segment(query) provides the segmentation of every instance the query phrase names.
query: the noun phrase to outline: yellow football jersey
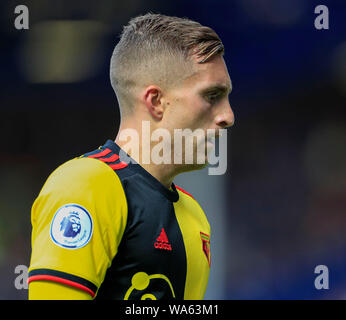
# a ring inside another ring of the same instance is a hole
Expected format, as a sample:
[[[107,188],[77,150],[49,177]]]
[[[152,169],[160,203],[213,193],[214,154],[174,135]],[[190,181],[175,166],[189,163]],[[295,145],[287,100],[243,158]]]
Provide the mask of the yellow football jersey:
[[[99,299],[203,299],[206,290],[210,265],[210,227],[204,212],[193,197],[173,184],[169,190],[135,162],[125,163],[119,160],[120,148],[113,141],[108,140],[106,144],[94,151],[67,162],[54,171],[47,180],[32,208],[32,252],[29,270],[29,283],[36,281],[52,281],[80,289]]]

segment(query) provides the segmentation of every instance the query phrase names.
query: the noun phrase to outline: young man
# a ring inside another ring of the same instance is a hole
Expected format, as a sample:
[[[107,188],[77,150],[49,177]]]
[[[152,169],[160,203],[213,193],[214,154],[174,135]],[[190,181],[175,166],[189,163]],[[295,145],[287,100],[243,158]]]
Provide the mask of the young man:
[[[32,253],[29,271],[29,299],[90,299],[94,298],[119,299],[203,299],[206,290],[210,265],[210,227],[203,211],[196,201],[189,193],[174,185],[173,180],[178,173],[203,168],[208,162],[201,163],[184,161],[174,161],[178,151],[173,148],[174,129],[203,130],[214,129],[216,133],[232,125],[235,119],[227,98],[231,88],[231,81],[223,57],[224,48],[220,39],[213,30],[190,20],[156,14],[148,14],[133,18],[125,28],[111,58],[110,78],[120,106],[121,120],[119,132],[114,142],[110,140],[96,150],[69,161],[54,171],[47,180],[32,208]],[[144,160],[159,143],[164,143],[163,149],[171,151],[168,157],[172,159],[161,164]],[[143,142],[143,124],[150,125],[150,134],[159,129],[167,133],[171,140]],[[210,145],[207,135],[193,143],[194,156],[199,144],[206,141],[205,158]],[[135,130],[139,138],[128,141],[123,139],[130,130]],[[119,158],[125,146],[131,161],[123,161]]]

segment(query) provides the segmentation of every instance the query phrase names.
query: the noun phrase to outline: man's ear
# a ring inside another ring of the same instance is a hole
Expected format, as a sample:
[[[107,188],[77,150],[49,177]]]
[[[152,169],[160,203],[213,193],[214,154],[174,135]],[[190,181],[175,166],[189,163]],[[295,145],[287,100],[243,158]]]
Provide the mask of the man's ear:
[[[146,106],[150,114],[157,120],[161,120],[163,116],[164,108],[162,98],[162,91],[160,87],[153,85],[149,85],[145,90],[143,98],[144,99],[144,103]]]

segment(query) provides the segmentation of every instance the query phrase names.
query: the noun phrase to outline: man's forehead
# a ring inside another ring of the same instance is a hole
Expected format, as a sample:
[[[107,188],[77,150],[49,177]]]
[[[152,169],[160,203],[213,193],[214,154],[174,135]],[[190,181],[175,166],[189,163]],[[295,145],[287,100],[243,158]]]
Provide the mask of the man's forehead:
[[[225,90],[232,91],[232,83],[228,72],[227,67],[222,57],[220,56],[208,62],[199,64],[195,62],[193,74],[189,76],[186,80],[195,84],[199,83],[198,84],[204,87],[213,87],[218,88],[222,90],[227,89]]]

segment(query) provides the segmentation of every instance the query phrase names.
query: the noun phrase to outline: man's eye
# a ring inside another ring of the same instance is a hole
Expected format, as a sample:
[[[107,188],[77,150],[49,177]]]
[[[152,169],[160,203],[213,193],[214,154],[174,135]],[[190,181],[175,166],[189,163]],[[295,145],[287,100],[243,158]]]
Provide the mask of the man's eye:
[[[208,94],[206,97],[207,101],[211,103],[214,103],[220,99],[220,94],[216,93],[212,93],[214,94]]]

